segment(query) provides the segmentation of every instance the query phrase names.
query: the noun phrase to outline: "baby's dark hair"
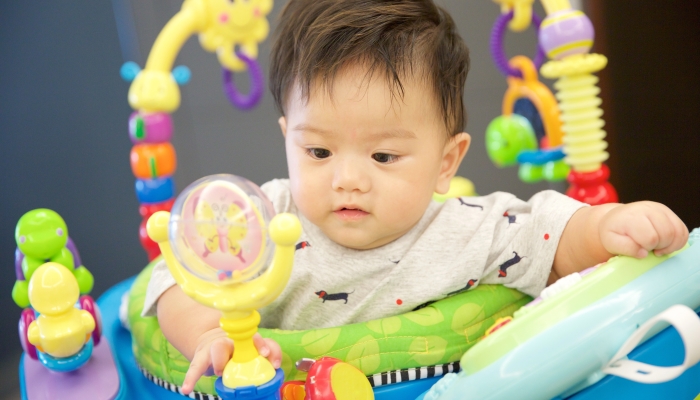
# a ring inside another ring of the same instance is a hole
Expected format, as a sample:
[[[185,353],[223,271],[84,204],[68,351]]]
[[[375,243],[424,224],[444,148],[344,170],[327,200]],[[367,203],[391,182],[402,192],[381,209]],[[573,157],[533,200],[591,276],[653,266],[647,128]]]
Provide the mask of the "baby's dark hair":
[[[469,50],[459,35],[450,15],[431,0],[290,0],[281,12],[271,58],[270,85],[277,107],[284,116],[285,103],[293,85],[298,84],[304,99],[308,99],[311,86],[316,82],[324,85],[331,95],[334,78],[343,67],[357,63],[367,68],[367,79],[375,72],[383,73],[394,97],[404,95],[404,87],[400,79],[418,74],[433,88],[447,131],[452,135],[464,131],[466,124],[466,112],[463,100],[463,91],[469,68]]]

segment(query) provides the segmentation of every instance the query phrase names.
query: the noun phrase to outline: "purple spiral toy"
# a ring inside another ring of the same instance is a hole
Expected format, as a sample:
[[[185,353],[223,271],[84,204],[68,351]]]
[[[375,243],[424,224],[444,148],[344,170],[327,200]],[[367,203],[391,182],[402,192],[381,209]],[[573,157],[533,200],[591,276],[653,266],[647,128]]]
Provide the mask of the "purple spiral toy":
[[[493,59],[497,67],[503,75],[522,78],[522,74],[520,70],[510,67],[503,48],[503,43],[506,25],[513,17],[512,9],[509,13],[500,15],[496,20],[492,29],[490,41],[490,48]],[[534,65],[538,71],[545,59],[545,54],[538,41],[536,55],[534,59]],[[539,37],[539,31],[541,20],[533,11],[532,16],[532,20]]]
[[[236,107],[243,110],[248,110],[256,106],[262,98],[264,86],[264,81],[262,69],[256,60],[251,58],[237,50],[236,55],[246,64],[250,77],[250,90],[248,94],[243,94],[238,91],[233,80],[233,72],[222,67],[223,89],[230,102]]]

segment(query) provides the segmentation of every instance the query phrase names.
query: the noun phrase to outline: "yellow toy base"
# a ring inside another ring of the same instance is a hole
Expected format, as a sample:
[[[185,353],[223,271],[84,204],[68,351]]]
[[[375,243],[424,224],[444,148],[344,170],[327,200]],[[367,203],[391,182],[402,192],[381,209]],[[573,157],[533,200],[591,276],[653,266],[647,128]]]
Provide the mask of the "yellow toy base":
[[[226,366],[223,373],[222,378],[224,385],[229,388],[234,388],[253,385],[258,386],[268,382],[275,376],[275,370],[267,359],[261,356],[257,356],[253,360],[243,363],[237,363],[230,361]]]

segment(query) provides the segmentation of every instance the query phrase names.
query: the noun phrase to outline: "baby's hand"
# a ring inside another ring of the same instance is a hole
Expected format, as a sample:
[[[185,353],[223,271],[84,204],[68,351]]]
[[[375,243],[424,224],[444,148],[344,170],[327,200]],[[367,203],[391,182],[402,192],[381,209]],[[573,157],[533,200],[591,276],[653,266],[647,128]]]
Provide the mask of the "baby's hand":
[[[640,258],[646,257],[649,251],[653,251],[658,256],[671,253],[683,247],[688,239],[688,229],[678,216],[663,204],[647,201],[643,201],[618,206],[610,210],[601,218],[599,226],[599,236],[604,249],[613,254],[625,255]]]
[[[200,337],[199,342],[185,377],[182,387],[183,394],[188,395],[193,389],[198,379],[208,371],[211,371],[218,376],[222,375],[225,366],[233,354],[234,348],[234,344],[219,327],[209,331]],[[253,338],[254,343],[260,355],[267,358],[275,369],[279,368],[281,364],[281,349],[279,345],[271,339],[265,339],[256,333]]]

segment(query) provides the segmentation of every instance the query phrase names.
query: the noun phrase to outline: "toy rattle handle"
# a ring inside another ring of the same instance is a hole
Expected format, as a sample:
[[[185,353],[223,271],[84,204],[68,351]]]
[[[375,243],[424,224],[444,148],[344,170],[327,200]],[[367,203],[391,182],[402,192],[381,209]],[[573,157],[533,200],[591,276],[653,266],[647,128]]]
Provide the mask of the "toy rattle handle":
[[[503,14],[498,17],[492,29],[490,40],[490,49],[494,62],[501,73],[506,76],[514,76],[520,78],[524,77],[522,73],[519,69],[514,68],[509,65],[508,60],[503,47],[504,36],[507,23],[513,18],[514,11],[512,10],[506,14]],[[533,62],[537,70],[541,67],[545,59],[545,55],[538,41],[536,54]],[[532,13],[532,21],[538,33],[541,20],[535,13]]]
[[[24,254],[21,252],[19,248],[16,248],[15,255],[15,266],[16,280],[25,280],[24,272],[23,271],[21,266],[24,258]]]
[[[239,51],[235,54],[246,64],[250,77],[250,89],[248,94],[243,94],[238,91],[233,80],[233,72],[225,67],[222,67],[223,90],[229,100],[233,105],[242,110],[247,110],[252,108],[257,105],[262,97],[264,89],[264,79],[262,70],[258,62],[254,59]]]
[[[82,262],[81,258],[76,246],[71,238],[69,237],[67,242],[66,247],[72,254],[74,259],[74,268],[76,269],[83,265]]]
[[[674,305],[646,322],[635,331],[615,355],[610,362],[602,371],[608,374],[614,375],[637,382],[646,383],[661,383],[675,379],[688,369],[700,361],[700,319],[692,309],[683,305]],[[670,367],[663,367],[651,365],[623,358],[633,350],[650,330],[661,321],[665,321],[675,327],[679,334],[685,347],[685,359],[681,365]]]

